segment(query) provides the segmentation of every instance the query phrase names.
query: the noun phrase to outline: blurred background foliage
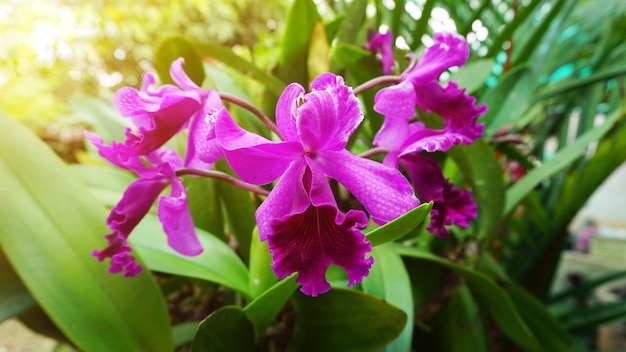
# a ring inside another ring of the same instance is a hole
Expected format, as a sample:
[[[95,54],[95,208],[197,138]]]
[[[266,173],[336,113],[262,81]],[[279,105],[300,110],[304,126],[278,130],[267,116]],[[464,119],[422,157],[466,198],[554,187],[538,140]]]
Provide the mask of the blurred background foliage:
[[[263,66],[273,59],[277,36],[287,10],[287,1],[241,0],[208,1],[196,0],[157,1],[153,0],[127,1],[34,0],[0,2],[0,87],[3,93],[0,97],[0,108],[39,132],[78,122],[71,114],[70,99],[78,95],[109,96],[118,88],[127,85],[138,86],[143,72],[153,70],[154,55],[158,43],[170,36],[181,35],[193,40],[210,40],[232,47],[235,52]]]

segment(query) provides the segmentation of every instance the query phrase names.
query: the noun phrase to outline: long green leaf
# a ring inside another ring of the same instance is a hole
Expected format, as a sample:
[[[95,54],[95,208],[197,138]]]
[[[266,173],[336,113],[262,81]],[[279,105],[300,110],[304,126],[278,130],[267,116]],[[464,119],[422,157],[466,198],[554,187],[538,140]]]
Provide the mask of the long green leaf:
[[[372,244],[372,246],[377,246],[400,238],[404,236],[412,230],[413,230],[424,220],[429,213],[432,207],[432,202],[425,203],[392,221],[367,233],[367,238]]]
[[[8,262],[0,250],[0,322],[10,318],[34,306],[36,302],[23,284],[18,276]]]
[[[615,123],[623,117],[626,112],[623,110],[618,110],[608,117],[604,124],[588,131],[573,143],[557,152],[554,156],[539,167],[532,170],[519,181],[509,188],[506,195],[506,201],[504,211],[505,215],[511,212],[527,194],[533,190],[540,182],[558,172],[569,165],[583,154],[591,143],[600,139],[613,127]]]
[[[529,350],[536,351],[541,350],[539,343],[520,315],[508,294],[497,284],[482,273],[460,265],[436,256],[428,252],[416,248],[399,245],[394,244],[395,249],[399,254],[426,261],[446,267],[453,270],[464,278],[471,289],[479,304],[483,307],[488,310],[491,315],[500,328],[512,339],[517,343]]]
[[[505,189],[503,184],[501,167],[496,160],[492,151],[486,143],[481,140],[477,140],[472,145],[459,145],[448,151],[468,179],[472,185],[474,201],[478,204],[478,212],[479,228],[478,237],[486,243],[497,234],[504,205],[504,201]]]
[[[235,351],[242,352],[255,351],[254,344],[254,333],[252,324],[247,318],[241,308],[233,306],[226,306],[214,312],[201,322],[194,337],[190,351],[193,352],[222,352]]]
[[[2,129],[0,133],[0,177],[3,181],[0,196],[5,200],[0,207],[0,241],[7,258],[35,299],[71,341],[85,351],[172,351],[173,343],[165,303],[153,278],[147,270],[139,276],[129,279],[106,273],[106,264],[100,263],[91,255],[92,251],[105,245],[102,235],[108,231],[105,225],[106,211],[55,154],[33,134],[8,116],[0,114]]]
[[[409,275],[403,262],[401,257],[388,245],[382,245],[373,249],[372,254],[375,264],[371,269],[369,274],[362,282],[363,291],[375,295],[396,306],[407,314],[407,322],[401,334],[395,340],[385,347],[385,350],[392,352],[410,351],[411,349],[415,311],[413,304],[413,297]]]
[[[281,47],[282,51],[279,61],[278,73],[281,79],[290,82],[297,82],[304,86],[308,86],[309,82],[307,61],[309,56],[309,50],[311,38],[316,24],[320,17],[315,3],[311,0],[295,0],[290,10],[287,21]]]
[[[200,255],[192,257],[184,256],[171,249],[167,243],[167,238],[158,219],[155,215],[148,214],[135,229],[129,238],[132,245],[140,254],[150,269],[166,273],[197,278],[221,284],[248,295],[248,272],[244,264],[228,245],[214,236],[200,229],[195,228],[204,251]]]
[[[188,77],[199,86],[202,86],[205,76],[205,74],[202,63],[202,59],[199,52],[194,43],[182,36],[176,36],[165,39],[161,42],[155,54],[155,67],[159,75],[161,82],[169,84],[175,84],[170,74],[170,67],[173,61],[181,57],[185,60],[183,68]]]
[[[247,73],[257,81],[265,85],[267,89],[277,96],[280,95],[286,86],[285,83],[275,76],[260,69],[252,63],[237,55],[232,50],[217,43],[207,42],[198,42],[196,45],[201,53],[216,59],[225,64],[241,72]]]
[[[271,324],[275,318],[295,291],[299,285],[295,283],[295,274],[277,283],[258,296],[258,297],[243,309],[249,320],[254,324],[256,340],[258,340],[262,337],[264,332]]]

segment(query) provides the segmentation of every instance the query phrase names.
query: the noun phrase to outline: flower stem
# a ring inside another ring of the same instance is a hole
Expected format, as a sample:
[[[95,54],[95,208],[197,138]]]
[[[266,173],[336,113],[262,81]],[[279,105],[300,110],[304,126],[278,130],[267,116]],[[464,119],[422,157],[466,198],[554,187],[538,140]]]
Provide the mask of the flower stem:
[[[220,179],[232,184],[236,186],[254,193],[265,196],[269,195],[270,192],[255,185],[247,183],[232,176],[226,173],[214,170],[203,170],[191,168],[180,168],[175,171],[177,176],[188,175],[193,175],[206,177]]]
[[[379,154],[388,153],[389,151],[389,149],[381,147],[375,147],[377,148],[373,148],[366,151],[357,155],[359,157],[364,158],[368,158]]]
[[[229,93],[219,92],[219,96],[224,100],[233,103],[242,107],[248,110],[258,117],[268,128],[276,134],[279,138],[284,140],[280,132],[275,124],[262,112],[257,108],[251,104]]]
[[[384,75],[386,76],[380,76],[372,79],[368,81],[353,89],[353,94],[358,95],[376,86],[381,84],[396,83],[401,80],[400,76]]]

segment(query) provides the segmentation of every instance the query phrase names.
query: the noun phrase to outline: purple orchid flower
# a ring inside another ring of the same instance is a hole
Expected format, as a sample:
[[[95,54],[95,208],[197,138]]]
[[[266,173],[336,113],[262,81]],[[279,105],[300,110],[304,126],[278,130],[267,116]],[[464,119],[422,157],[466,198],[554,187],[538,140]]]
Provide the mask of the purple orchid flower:
[[[370,51],[372,54],[381,53],[381,59],[383,70],[384,75],[391,75],[394,64],[393,43],[393,34],[389,31],[382,33],[374,33],[370,31],[368,34],[369,40],[365,45],[365,49]]]
[[[345,149],[349,138],[364,118],[351,88],[344,85],[342,78],[327,72],[317,77],[311,84],[312,91],[306,95],[303,87],[295,83],[288,86],[279,99],[276,110],[277,126],[285,141],[274,142],[239,128],[223,108],[217,120],[216,134],[229,164],[242,180],[255,184],[267,184],[280,177],[274,189],[256,212],[260,238],[268,243],[273,256],[273,269],[278,277],[283,278],[294,272],[299,272],[296,282],[302,284],[302,292],[314,296],[329,290],[330,286],[324,277],[330,262],[343,267],[349,275],[349,286],[359,282],[368,274],[373,258],[364,258],[372,248],[358,229],[367,225],[367,217],[362,211],[351,210],[346,215],[339,211],[326,177],[330,177],[342,184],[359,200],[377,223],[382,224],[392,220],[419,205],[410,184],[399,171],[376,162],[354,156]]]
[[[399,160],[399,164],[406,170],[409,177],[412,181],[416,192],[419,198],[424,202],[433,201],[433,207],[431,210],[431,221],[427,229],[429,232],[434,233],[439,237],[449,236],[449,232],[446,227],[454,224],[465,227],[469,226],[470,222],[476,218],[477,206],[473,199],[470,191],[464,189],[456,188],[445,178],[439,165],[435,160],[422,154],[415,153],[402,156]]]
[[[89,132],[85,132],[89,141],[98,148],[100,155],[115,165],[134,172],[141,177],[129,185],[122,198],[112,210],[106,221],[112,232],[106,235],[109,244],[104,250],[92,252],[101,261],[107,258],[111,258],[109,273],[115,273],[124,272],[124,277],[134,276],[141,272],[141,268],[130,255],[131,249],[127,243],[127,238],[140,221],[147,213],[156,199],[167,186],[171,186],[171,192],[169,196],[160,196],[157,213],[159,219],[168,238],[168,245],[181,254],[191,256],[201,254],[202,248],[197,237],[187,205],[187,195],[183,182],[176,174],[176,169],[183,167],[183,162],[178,154],[172,149],[163,149],[151,153],[143,159],[136,156],[128,156],[120,152],[113,147],[104,145],[102,139],[98,136]]]
[[[184,60],[180,58],[173,62],[170,68],[171,77],[178,86],[170,85],[164,85],[154,91],[155,77],[148,72],[144,75],[140,91],[131,87],[123,87],[114,94],[113,101],[115,108],[124,116],[130,118],[135,127],[126,129],[126,140],[122,143],[114,143],[115,149],[124,154],[135,156],[146,155],[158,149],[182,129],[195,116],[202,116],[207,112],[205,103],[211,91],[201,89],[186,75],[182,67]]]
[[[469,144],[482,136],[484,125],[476,123],[477,118],[487,110],[486,105],[475,106],[476,98],[466,95],[464,89],[459,89],[455,81],[450,81],[445,88],[441,86],[438,79],[442,72],[453,66],[463,66],[469,55],[469,50],[464,38],[454,34],[435,34],[436,44],[426,49],[419,61],[403,73],[399,84],[381,89],[375,97],[375,110],[385,116],[384,124],[375,137],[374,144],[391,150],[384,162],[389,165],[397,165],[397,157],[422,151],[444,151],[460,143]],[[444,121],[443,128],[439,130],[428,128],[421,122],[409,122],[415,115],[415,106],[420,107],[425,113],[432,112],[442,117]]]

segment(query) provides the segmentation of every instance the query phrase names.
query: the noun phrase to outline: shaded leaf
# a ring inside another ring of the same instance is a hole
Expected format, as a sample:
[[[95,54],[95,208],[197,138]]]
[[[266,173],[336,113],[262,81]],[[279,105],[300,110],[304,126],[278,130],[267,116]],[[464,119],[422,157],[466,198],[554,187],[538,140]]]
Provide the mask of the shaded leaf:
[[[131,245],[141,256],[151,270],[188,277],[192,277],[218,283],[248,295],[248,273],[244,264],[228,245],[216,237],[200,229],[195,228],[204,251],[200,255],[191,257],[176,253],[167,243],[167,238],[156,215],[148,214],[135,229],[129,238]]]
[[[272,323],[276,317],[283,308],[285,304],[295,291],[299,285],[295,283],[295,275],[280,281],[261,294],[243,309],[249,320],[254,324],[256,340],[259,340],[265,331]]]
[[[374,247],[401,238],[413,230],[426,218],[430,211],[433,203],[429,202],[430,203],[425,203],[388,223],[365,233],[367,240],[371,242]]]
[[[36,302],[23,284],[6,259],[0,250],[0,322],[10,318],[34,306]]]
[[[287,20],[281,47],[282,51],[279,60],[278,74],[284,81],[291,82],[297,82],[306,87],[307,87],[311,78],[308,76],[307,67],[307,63],[312,35],[320,16],[317,10],[317,5],[311,0],[295,0],[290,10]]]
[[[226,306],[214,312],[201,322],[194,337],[190,351],[195,352],[226,352],[239,351],[237,352],[255,351],[253,326],[244,313],[239,307],[231,306]]]
[[[202,86],[205,77],[205,73],[203,68],[202,59],[198,50],[193,43],[186,38],[181,36],[176,36],[165,39],[161,42],[155,53],[155,68],[159,75],[160,81],[164,84],[175,84],[170,75],[170,67],[173,61],[181,57],[185,59],[183,68],[188,77],[199,86]]]
[[[92,351],[131,350],[171,351],[174,345],[170,331],[165,303],[153,278],[147,271],[131,279],[106,273],[106,265],[98,262],[91,254],[92,250],[104,247],[103,234],[108,232],[105,225],[106,211],[90,194],[88,190],[43,142],[8,116],[0,115],[2,130],[0,137],[0,177],[3,181],[0,196],[13,201],[0,204],[0,242],[8,260],[36,300],[67,337],[81,349]]]
[[[373,296],[356,291],[339,289],[331,289],[330,291],[317,297],[311,297],[298,293],[293,296],[292,302],[297,314],[293,337],[294,348],[299,351],[375,351],[383,347],[398,336],[405,326],[407,319],[406,314],[399,309]]]

